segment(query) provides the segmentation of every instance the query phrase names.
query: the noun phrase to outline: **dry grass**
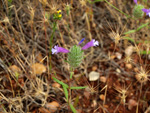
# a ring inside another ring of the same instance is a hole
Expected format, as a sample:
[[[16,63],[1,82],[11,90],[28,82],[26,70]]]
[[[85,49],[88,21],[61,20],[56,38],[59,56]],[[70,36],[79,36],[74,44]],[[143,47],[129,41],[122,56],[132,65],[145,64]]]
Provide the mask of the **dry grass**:
[[[94,48],[90,48],[84,51],[85,58],[80,66],[75,70],[75,74],[79,74],[83,75],[77,80],[73,79],[73,85],[77,86],[81,86],[89,85],[89,99],[84,94],[85,90],[78,91],[72,91],[72,100],[77,100],[77,96],[79,96],[79,102],[76,103],[76,109],[81,113],[104,112],[104,113],[108,112],[112,113],[116,109],[115,113],[120,111],[125,112],[140,112],[148,111],[150,90],[149,87],[149,54],[140,54],[140,51],[144,50],[149,51],[150,47],[149,40],[150,42],[150,37],[149,27],[145,27],[134,33],[126,35],[123,33],[133,29],[137,29],[141,24],[149,22],[149,18],[145,17],[141,19],[137,20],[133,18],[129,18],[113,8],[105,2],[97,2],[92,4],[87,0],[70,0],[72,1],[64,0],[25,0],[27,1],[19,0],[13,0],[11,4],[6,0],[1,0],[0,3],[0,112],[13,113],[42,112],[40,113],[48,112],[52,112],[54,111],[48,107],[50,102],[55,101],[59,103],[59,107],[53,112],[65,113],[71,112],[70,108],[68,107],[62,87],[56,87],[52,84],[55,82],[51,79],[52,75],[66,83],[70,83],[69,78],[69,65],[64,60],[68,59],[66,54],[57,54],[52,56],[49,51],[50,47],[50,39],[52,32],[54,20],[52,16],[56,13],[58,9],[62,10],[62,20],[57,21],[57,25],[52,42],[53,46],[57,44],[60,46],[69,50],[73,45],[77,45],[80,40],[85,37],[87,39],[80,45],[82,46],[92,39],[99,40],[100,46]],[[132,0],[107,0],[120,10],[127,14],[132,16],[132,10],[135,5]],[[94,65],[97,65],[97,71],[108,79],[106,83],[99,83],[100,81],[93,82],[87,81],[89,73]],[[138,105],[130,111],[125,107],[130,99],[133,98],[138,101]],[[36,63],[39,63],[43,65],[46,70],[38,73],[33,72],[32,66]],[[136,49],[128,56],[126,56],[125,51],[127,47],[132,45]],[[113,89],[116,85],[121,86],[125,84],[128,85],[132,84],[129,89]],[[117,100],[116,90],[120,93],[120,97],[123,104],[123,108]],[[100,94],[104,94],[105,98],[104,101],[98,98]],[[128,41],[125,37],[130,37],[136,41],[134,42]],[[122,54],[121,59],[117,59],[116,52]],[[128,69],[125,65],[129,63],[132,65],[132,69]],[[16,65],[15,70],[13,70],[9,67]],[[48,68],[50,64],[52,64],[52,69]],[[92,104],[93,100],[97,100],[95,104]],[[143,69],[148,68],[147,72]],[[146,6],[150,6],[149,2]],[[128,91],[128,97],[126,94]]]

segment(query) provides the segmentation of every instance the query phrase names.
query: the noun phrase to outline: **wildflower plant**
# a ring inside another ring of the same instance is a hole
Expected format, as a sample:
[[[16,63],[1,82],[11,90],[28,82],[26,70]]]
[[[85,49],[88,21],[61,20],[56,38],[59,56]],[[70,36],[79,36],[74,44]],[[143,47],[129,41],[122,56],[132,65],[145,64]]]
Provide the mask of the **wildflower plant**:
[[[88,42],[86,45],[81,48],[82,47],[78,46],[86,39],[84,37],[78,44],[78,45],[75,45],[69,50],[66,49],[58,46],[59,45],[55,45],[53,49],[52,47],[52,54],[65,53],[69,54],[68,55],[68,57],[67,61],[69,64],[71,68],[70,77],[71,80],[72,78],[72,76],[74,73],[73,69],[76,68],[82,63],[84,52],[83,50],[88,49],[90,47],[94,46],[98,46],[99,44],[99,42],[97,41],[94,40],[96,39],[92,39],[92,41]],[[70,86],[66,84],[61,81],[60,81],[54,77],[53,76],[53,80],[57,82],[62,85],[66,99],[70,107],[73,112],[74,113],[76,113],[76,109],[74,107],[71,103],[71,90],[75,90],[82,89],[86,88],[86,86],[72,87],[70,87]],[[69,99],[69,95],[70,93],[70,97]]]
[[[83,38],[78,44],[78,45],[75,45],[69,50],[66,49],[61,47],[58,47],[58,45],[54,46],[54,48],[52,48],[52,54],[56,54],[60,52],[63,53],[68,53],[68,62],[72,68],[76,68],[77,67],[81,64],[83,57],[83,50],[88,49],[90,47],[94,46],[98,46],[99,44],[99,42],[97,41],[94,40],[96,39],[92,39],[92,41],[88,42],[86,45],[81,48],[79,45],[84,41],[85,38]]]

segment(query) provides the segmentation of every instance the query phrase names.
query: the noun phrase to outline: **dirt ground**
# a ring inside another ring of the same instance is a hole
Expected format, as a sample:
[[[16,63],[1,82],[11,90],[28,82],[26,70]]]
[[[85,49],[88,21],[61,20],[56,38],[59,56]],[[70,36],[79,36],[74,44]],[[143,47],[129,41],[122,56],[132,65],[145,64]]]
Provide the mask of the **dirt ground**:
[[[75,107],[76,113],[150,113],[150,78],[149,74],[150,62],[150,26],[149,28],[150,18],[145,14],[139,18],[135,18],[134,13],[134,6],[142,4],[147,10],[150,6],[149,0],[138,0],[137,4],[132,0],[7,0],[0,0],[0,113],[72,113]],[[68,53],[62,53],[52,54],[51,49],[56,45],[57,45],[71,51],[71,48],[79,43],[82,38],[86,38],[80,45],[81,48],[93,39],[99,42],[99,46],[89,48],[83,51],[85,53],[81,64],[72,71],[67,61]],[[78,87],[80,86],[86,86],[86,88],[70,90],[71,87]],[[73,72],[73,78],[70,80],[70,72]],[[67,84],[67,91],[66,91],[63,84]],[[73,107],[69,107],[71,103]]]

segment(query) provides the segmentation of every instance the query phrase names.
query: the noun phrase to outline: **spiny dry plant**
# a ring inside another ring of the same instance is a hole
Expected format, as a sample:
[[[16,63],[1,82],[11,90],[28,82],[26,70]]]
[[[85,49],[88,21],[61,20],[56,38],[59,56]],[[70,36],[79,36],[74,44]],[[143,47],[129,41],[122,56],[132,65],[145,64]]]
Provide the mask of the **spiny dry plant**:
[[[25,113],[29,112],[38,113],[68,113],[74,111],[71,109],[75,108],[78,113],[110,113],[117,112],[132,113],[136,112],[141,113],[149,111],[150,101],[149,62],[150,64],[150,38],[149,25],[150,21],[149,17],[145,14],[140,18],[135,18],[133,14],[134,7],[141,4],[146,8],[150,7],[150,3],[145,0],[138,0],[137,4],[132,0],[68,0],[0,0],[0,112],[5,113]],[[64,48],[68,50],[74,45],[77,45],[83,37],[85,39],[80,45],[82,48],[85,44],[93,39],[97,40],[99,43],[99,47],[92,47],[84,51],[84,56],[81,64],[73,72],[73,79],[70,79],[70,66],[67,61],[67,54],[60,53],[52,55],[51,49],[56,45]],[[68,84],[69,88],[73,86],[88,86],[87,88],[78,90],[69,90],[67,94],[71,101],[70,102],[73,108],[69,107],[65,91],[62,84]],[[89,80],[89,72],[95,72],[98,77],[92,81]],[[125,84],[131,87],[125,88],[121,88]],[[53,76],[62,82],[58,82],[53,79]]]

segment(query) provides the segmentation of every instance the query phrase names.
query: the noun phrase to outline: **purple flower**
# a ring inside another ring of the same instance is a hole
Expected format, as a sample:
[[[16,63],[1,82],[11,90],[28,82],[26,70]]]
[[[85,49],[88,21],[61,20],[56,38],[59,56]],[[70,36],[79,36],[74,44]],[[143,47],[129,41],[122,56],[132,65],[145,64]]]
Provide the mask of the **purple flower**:
[[[82,46],[82,50],[84,50],[90,47],[99,45],[99,42],[97,41],[94,40],[96,39],[92,39],[92,41],[88,42],[83,48]]]
[[[77,44],[79,45],[86,39],[84,38]]]
[[[52,54],[55,54],[56,52],[56,54],[60,52],[65,53],[71,52],[70,51],[64,48],[60,47],[59,48],[57,44],[56,47],[55,45],[53,49],[52,47]]]
[[[148,9],[142,9],[142,11],[146,13],[146,16],[147,14],[150,18],[150,8]]]
[[[135,1],[133,2],[137,4],[137,0],[133,0]]]
[[[70,51],[64,48],[60,47],[57,46],[59,45],[55,45],[53,49],[52,47],[52,54],[56,54],[60,52],[65,53],[69,53]],[[88,42],[83,48],[82,46],[82,50],[84,50],[90,47],[94,46],[98,46],[99,44],[99,42],[97,41],[94,40],[96,39],[92,39],[92,41]],[[82,43],[83,42],[85,38],[83,38],[79,43],[78,45]]]

